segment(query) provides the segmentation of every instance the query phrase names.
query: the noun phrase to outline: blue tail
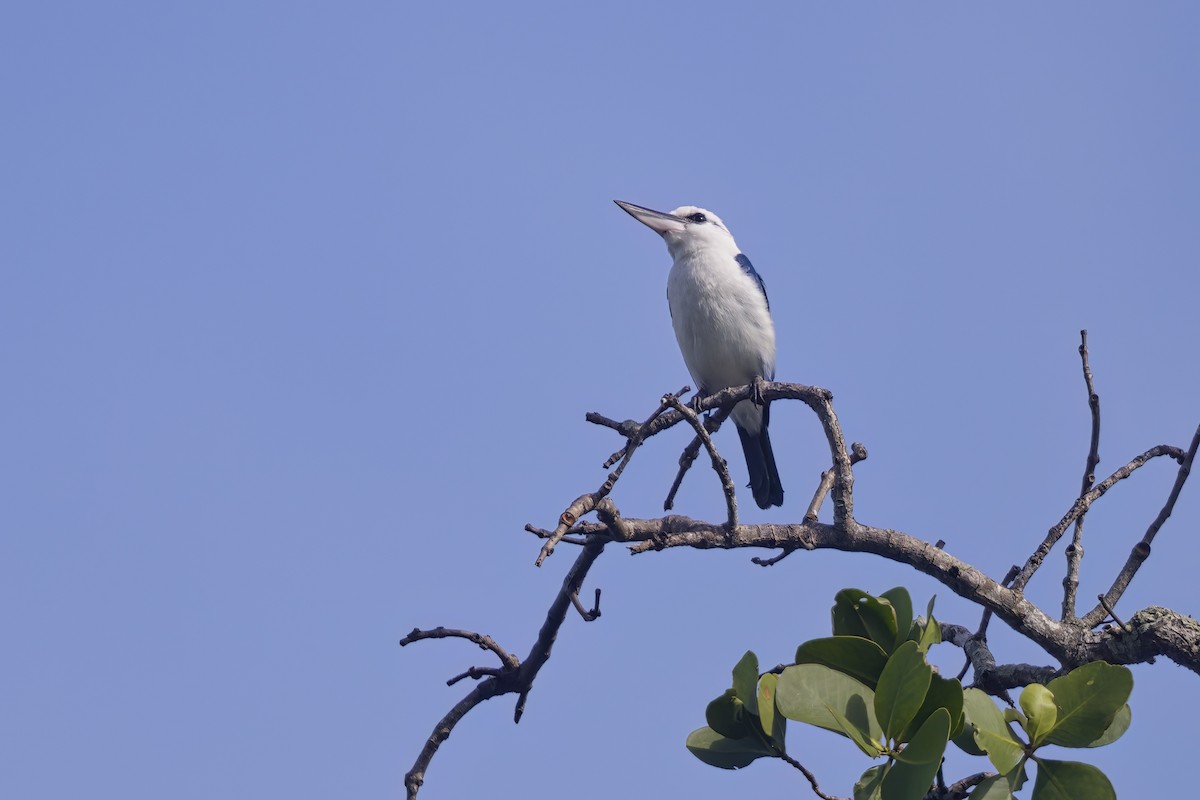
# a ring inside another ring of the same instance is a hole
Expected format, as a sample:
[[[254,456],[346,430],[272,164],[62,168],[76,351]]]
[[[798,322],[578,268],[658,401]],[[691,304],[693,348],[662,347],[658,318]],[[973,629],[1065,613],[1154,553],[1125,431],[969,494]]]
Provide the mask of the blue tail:
[[[782,505],[784,492],[780,481],[768,433],[769,406],[764,406],[761,428],[757,434],[751,434],[739,426],[738,431],[746,460],[750,479],[750,485],[756,504],[763,509]]]

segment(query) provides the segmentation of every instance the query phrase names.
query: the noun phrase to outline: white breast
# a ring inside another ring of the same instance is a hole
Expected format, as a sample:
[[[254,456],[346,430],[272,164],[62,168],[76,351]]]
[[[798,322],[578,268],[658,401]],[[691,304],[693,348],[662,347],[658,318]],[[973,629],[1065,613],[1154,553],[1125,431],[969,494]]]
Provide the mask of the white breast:
[[[757,377],[772,379],[775,365],[775,332],[766,301],[756,280],[746,274],[734,259],[738,255],[706,250],[687,254],[675,261],[668,279],[668,296],[674,329],[686,365],[698,389],[711,393],[728,387],[748,384]],[[752,430],[757,430],[760,413],[751,414],[752,406],[744,402],[735,410],[735,417]]]

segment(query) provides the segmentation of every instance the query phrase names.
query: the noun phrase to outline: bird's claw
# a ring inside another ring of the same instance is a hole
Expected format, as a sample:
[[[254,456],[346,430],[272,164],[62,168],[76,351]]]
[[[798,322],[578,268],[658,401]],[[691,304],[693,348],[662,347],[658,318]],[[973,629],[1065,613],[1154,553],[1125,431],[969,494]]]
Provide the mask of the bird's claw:
[[[765,403],[764,395],[766,383],[761,376],[756,376],[750,385],[751,388],[750,399],[753,404],[762,407]]]

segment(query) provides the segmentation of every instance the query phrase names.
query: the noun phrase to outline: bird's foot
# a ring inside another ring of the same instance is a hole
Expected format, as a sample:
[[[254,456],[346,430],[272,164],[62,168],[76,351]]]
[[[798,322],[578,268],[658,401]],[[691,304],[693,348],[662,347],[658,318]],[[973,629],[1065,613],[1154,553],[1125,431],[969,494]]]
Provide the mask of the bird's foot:
[[[762,407],[765,403],[764,397],[766,381],[760,376],[756,376],[750,385],[751,389],[750,399],[753,404]]]
[[[700,391],[698,391],[689,399],[688,404],[689,408],[697,414],[701,412],[700,405],[707,395]]]

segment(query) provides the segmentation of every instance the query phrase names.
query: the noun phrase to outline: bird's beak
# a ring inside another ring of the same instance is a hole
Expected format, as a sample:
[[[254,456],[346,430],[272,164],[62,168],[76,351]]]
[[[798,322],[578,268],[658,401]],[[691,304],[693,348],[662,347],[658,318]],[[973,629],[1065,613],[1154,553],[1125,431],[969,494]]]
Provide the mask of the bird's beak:
[[[682,218],[666,213],[657,211],[618,200],[613,200],[617,205],[636,219],[661,235],[669,233],[682,231],[688,223]]]

